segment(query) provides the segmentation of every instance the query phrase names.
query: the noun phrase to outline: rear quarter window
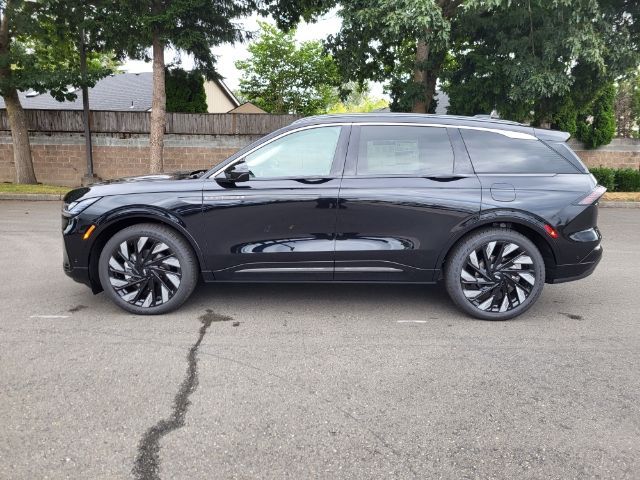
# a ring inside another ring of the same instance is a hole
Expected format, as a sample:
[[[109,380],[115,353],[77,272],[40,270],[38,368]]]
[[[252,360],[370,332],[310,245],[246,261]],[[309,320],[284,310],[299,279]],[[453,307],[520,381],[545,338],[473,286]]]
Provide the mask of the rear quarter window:
[[[463,138],[476,173],[511,174],[522,174],[579,173],[578,169],[558,153],[539,140],[515,139],[497,133],[473,130],[460,129]]]

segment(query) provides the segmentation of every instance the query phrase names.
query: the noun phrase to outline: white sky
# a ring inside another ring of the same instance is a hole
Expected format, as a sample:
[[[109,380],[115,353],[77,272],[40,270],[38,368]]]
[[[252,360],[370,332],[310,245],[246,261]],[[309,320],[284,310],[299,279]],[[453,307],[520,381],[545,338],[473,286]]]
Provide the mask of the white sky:
[[[223,76],[225,82],[231,90],[236,90],[239,84],[240,73],[235,67],[235,61],[248,58],[247,44],[238,43],[236,44],[228,44],[212,49],[218,58],[217,65],[218,72]],[[298,26],[295,39],[299,42],[314,40],[324,40],[328,35],[337,33],[340,29],[341,21],[335,9],[320,18],[314,23],[301,22]],[[123,69],[128,72],[135,73],[152,71],[152,66],[150,62],[129,60],[124,63]],[[264,19],[254,15],[246,18],[241,22],[246,30],[252,32],[258,32],[258,20],[274,23],[272,19]],[[188,70],[193,67],[193,61],[188,55],[181,55],[182,67]],[[378,84],[371,84],[371,93],[377,97],[383,97],[382,86]],[[174,50],[166,50],[165,55],[165,60],[167,64],[174,61],[176,54]]]

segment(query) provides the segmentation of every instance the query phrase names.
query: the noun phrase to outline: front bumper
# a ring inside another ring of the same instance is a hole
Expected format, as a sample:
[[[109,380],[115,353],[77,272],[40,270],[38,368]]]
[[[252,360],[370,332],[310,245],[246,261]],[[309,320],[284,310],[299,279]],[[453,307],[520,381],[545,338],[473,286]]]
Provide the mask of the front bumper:
[[[91,225],[91,221],[83,221],[80,216],[76,216],[70,217],[63,214],[62,219],[63,266],[64,273],[75,281],[91,287],[92,291],[96,294],[96,289],[95,280],[92,281],[89,265],[89,256],[92,243],[92,240],[88,241],[83,240],[83,235],[87,228]]]
[[[602,258],[603,252],[602,246],[598,244],[580,263],[572,264],[559,265],[552,269],[547,269],[546,274],[546,282],[553,284],[568,282],[582,279],[592,274]]]
[[[75,281],[86,285],[91,287],[92,286],[89,274],[89,270],[88,267],[82,267],[77,265],[73,265],[69,258],[67,251],[67,246],[66,241],[63,240],[63,269],[66,275],[73,279]]]

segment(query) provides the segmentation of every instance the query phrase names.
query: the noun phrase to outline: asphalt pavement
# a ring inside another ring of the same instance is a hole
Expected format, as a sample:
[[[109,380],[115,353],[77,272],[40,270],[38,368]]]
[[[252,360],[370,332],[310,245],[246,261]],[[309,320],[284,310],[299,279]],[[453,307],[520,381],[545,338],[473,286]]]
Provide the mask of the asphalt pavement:
[[[60,202],[20,202],[0,201],[0,479],[257,479],[490,478],[505,479],[572,478],[638,479],[640,467],[640,209],[601,209],[600,224],[604,237],[604,260],[592,276],[576,283],[547,285],[538,303],[524,316],[504,323],[470,319],[455,309],[441,287],[370,285],[202,285],[180,311],[160,317],[139,317],[121,311],[104,297],[67,278],[61,268]]]

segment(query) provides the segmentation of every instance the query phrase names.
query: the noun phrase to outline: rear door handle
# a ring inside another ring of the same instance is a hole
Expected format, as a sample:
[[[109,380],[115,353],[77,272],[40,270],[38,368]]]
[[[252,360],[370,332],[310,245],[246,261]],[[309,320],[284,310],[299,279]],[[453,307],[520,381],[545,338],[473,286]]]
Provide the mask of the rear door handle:
[[[424,177],[430,180],[441,182],[447,182],[454,181],[466,178],[469,176],[465,175],[432,175],[434,176],[430,176]]]

